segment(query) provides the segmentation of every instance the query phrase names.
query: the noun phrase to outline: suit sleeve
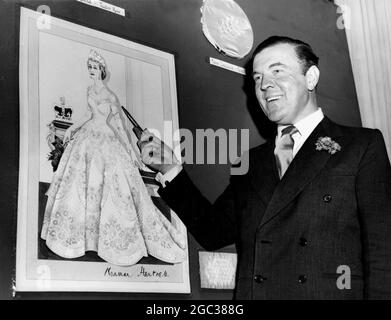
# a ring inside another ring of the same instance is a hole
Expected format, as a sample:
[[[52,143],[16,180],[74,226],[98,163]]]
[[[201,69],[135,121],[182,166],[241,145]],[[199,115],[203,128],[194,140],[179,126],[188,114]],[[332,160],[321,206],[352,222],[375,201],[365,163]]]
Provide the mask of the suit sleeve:
[[[237,229],[235,210],[233,186],[230,184],[213,205],[204,197],[190,179],[184,169],[164,188],[159,188],[159,194],[164,200],[179,216],[192,234],[201,245],[207,250],[215,250],[234,243],[236,239]]]
[[[379,130],[372,130],[372,138],[360,163],[356,184],[358,207],[361,222],[363,250],[365,297],[371,299],[391,299],[391,171],[390,164],[382,135]]]

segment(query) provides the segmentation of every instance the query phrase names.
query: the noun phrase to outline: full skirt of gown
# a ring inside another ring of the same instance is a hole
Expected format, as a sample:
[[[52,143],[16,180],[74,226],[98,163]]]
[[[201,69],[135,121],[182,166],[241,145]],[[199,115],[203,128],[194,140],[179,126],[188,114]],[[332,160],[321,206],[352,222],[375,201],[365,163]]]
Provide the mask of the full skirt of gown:
[[[96,251],[101,258],[110,263],[123,266],[132,265],[148,254],[166,262],[175,263],[183,261],[186,256],[186,239],[154,205],[135,163],[136,159],[130,145],[128,151],[121,143],[110,127],[105,122],[98,122],[91,119],[80,128],[66,147],[49,189],[46,193],[48,197],[41,234],[47,245],[53,252],[64,258],[76,258],[84,255],[86,251]]]

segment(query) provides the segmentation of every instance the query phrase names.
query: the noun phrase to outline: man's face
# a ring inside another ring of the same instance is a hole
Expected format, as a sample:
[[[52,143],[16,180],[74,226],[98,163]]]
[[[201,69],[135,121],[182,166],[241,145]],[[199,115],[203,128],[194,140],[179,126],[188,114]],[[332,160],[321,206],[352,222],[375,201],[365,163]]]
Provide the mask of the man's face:
[[[255,83],[256,96],[266,116],[272,121],[278,124],[293,124],[308,114],[312,107],[310,101],[310,93],[307,78],[303,73],[303,68],[296,54],[294,47],[289,44],[278,44],[271,47],[267,47],[255,56],[253,63],[253,76]]]

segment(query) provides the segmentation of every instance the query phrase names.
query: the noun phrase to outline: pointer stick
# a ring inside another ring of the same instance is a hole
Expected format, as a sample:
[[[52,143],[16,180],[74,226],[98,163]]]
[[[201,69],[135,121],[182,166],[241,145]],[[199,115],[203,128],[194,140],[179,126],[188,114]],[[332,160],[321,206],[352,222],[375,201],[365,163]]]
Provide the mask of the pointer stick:
[[[131,115],[122,105],[121,107],[127,117],[133,125],[133,131],[138,139],[140,140],[142,132],[144,131],[134,118]]]
[[[144,131],[134,118],[131,115],[122,105],[121,107],[127,117],[133,125],[134,126],[133,129],[132,129],[136,136],[139,141],[140,139],[143,131]],[[153,152],[152,151],[148,154],[152,157],[153,156]],[[150,136],[149,141],[153,141],[153,137],[151,137]]]

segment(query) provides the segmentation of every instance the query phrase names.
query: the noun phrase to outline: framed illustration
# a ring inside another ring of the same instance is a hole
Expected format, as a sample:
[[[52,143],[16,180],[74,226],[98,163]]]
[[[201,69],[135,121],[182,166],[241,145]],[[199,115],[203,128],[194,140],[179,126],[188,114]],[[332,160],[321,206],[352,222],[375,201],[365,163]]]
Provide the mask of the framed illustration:
[[[121,107],[126,108],[143,128],[150,128],[175,150],[178,160],[179,133],[174,58],[172,54],[21,7],[20,32],[20,158],[18,204],[16,291],[65,291],[190,293],[189,268],[186,228],[178,217],[157,194],[158,185],[152,172],[141,161],[132,125],[123,114]]]

